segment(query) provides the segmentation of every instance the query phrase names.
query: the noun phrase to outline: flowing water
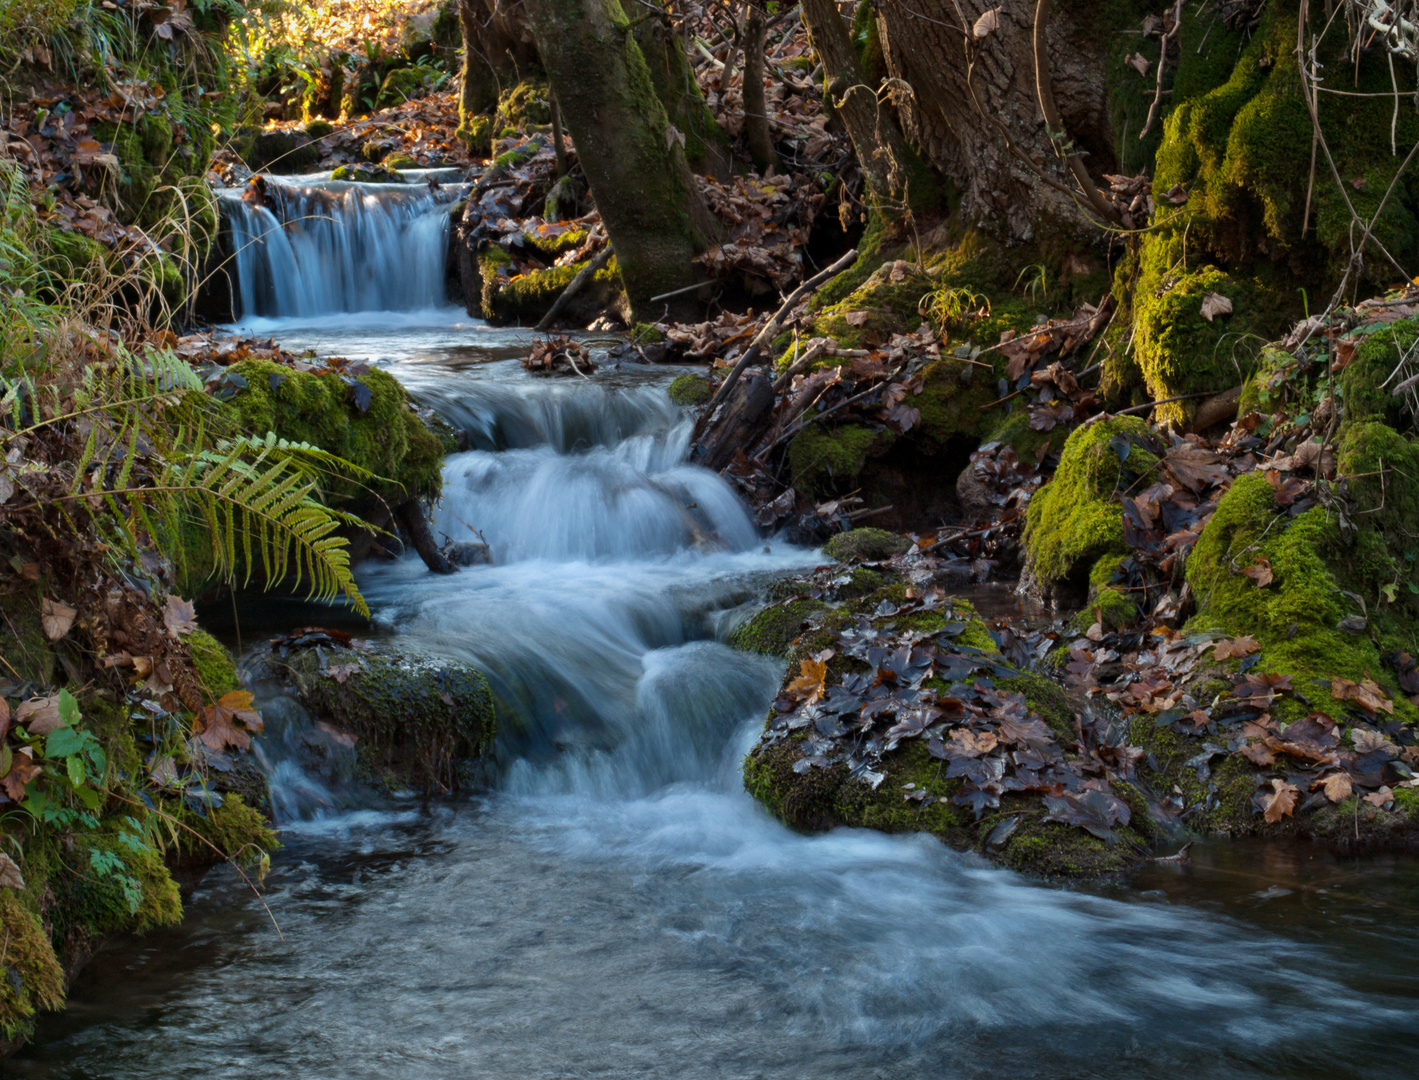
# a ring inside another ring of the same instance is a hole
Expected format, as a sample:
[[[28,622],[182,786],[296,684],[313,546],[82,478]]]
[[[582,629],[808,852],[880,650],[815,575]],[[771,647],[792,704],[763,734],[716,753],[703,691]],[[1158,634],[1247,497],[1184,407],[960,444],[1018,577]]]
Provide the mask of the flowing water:
[[[763,540],[720,478],[684,463],[688,425],[664,398],[668,369],[604,369],[594,381],[534,381],[510,358],[528,338],[429,311],[274,326],[284,343],[384,361],[415,393],[471,433],[474,449],[449,459],[437,529],[459,540],[480,529],[496,563],[436,578],[413,557],[360,575],[379,630],[481,666],[515,715],[500,745],[500,777],[490,791],[452,803],[343,806],[276,766],[273,781],[288,818],[265,898],[281,929],[229,872],[216,871],[195,895],[182,926],[111,947],[82,976],[66,1013],[43,1020],[37,1041],[9,1065],[16,1076],[58,1078],[322,1078],[801,1077],[1412,1077],[1419,1069],[1419,865],[1412,859],[1345,863],[1305,850],[1208,845],[1190,867],[1155,867],[1125,887],[1088,890],[1044,886],[948,850],[932,839],[847,830],[811,837],[788,832],[743,792],[737,769],[781,677],[781,666],[720,643],[774,575],[815,563],[814,553]],[[279,734],[271,735],[267,758],[280,765]]]

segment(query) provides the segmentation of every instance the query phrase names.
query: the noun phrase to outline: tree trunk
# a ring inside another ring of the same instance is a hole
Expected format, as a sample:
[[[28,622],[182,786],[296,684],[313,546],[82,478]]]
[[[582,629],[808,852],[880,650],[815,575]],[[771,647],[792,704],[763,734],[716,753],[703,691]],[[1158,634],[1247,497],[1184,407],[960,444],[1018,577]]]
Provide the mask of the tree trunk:
[[[644,58],[655,91],[666,111],[668,119],[685,137],[684,151],[687,160],[694,172],[728,179],[732,165],[727,138],[706,103],[690,68],[684,43],[676,34],[668,14],[656,18],[639,10],[633,25],[636,40]]]
[[[496,109],[503,86],[537,70],[539,65],[533,39],[520,0],[459,0],[458,9],[463,49],[459,111],[460,125],[457,133],[474,151],[488,152],[491,145],[492,114]]]
[[[745,120],[745,129],[750,156],[756,166],[762,171],[770,170],[775,160],[763,80],[765,57],[766,24],[762,10],[751,1],[745,26],[745,58],[742,96]]]
[[[527,0],[526,9],[545,69],[611,241],[632,312],[638,320],[653,321],[665,315],[665,303],[652,304],[651,297],[693,285],[698,277],[691,257],[706,244],[714,225],[693,183],[683,150],[667,131],[667,117],[619,0]],[[672,314],[691,314],[695,305],[686,294],[669,303]]]
[[[961,188],[963,218],[1014,242],[1032,239],[1042,223],[1084,226],[1085,215],[1071,192],[1077,187],[1051,142],[1041,111],[1034,72],[1033,32],[1036,0],[1007,0],[998,6],[989,0],[918,0],[910,4],[886,3],[876,7],[879,33],[890,76],[913,88],[899,104],[907,135],[935,166]],[[1092,0],[1071,0],[1056,5],[1047,26],[1046,51],[1053,97],[1066,137],[1074,143],[1092,177],[1116,170],[1104,79],[1104,44],[1093,31]],[[996,26],[977,40],[972,33],[981,15],[994,7],[997,14]]]

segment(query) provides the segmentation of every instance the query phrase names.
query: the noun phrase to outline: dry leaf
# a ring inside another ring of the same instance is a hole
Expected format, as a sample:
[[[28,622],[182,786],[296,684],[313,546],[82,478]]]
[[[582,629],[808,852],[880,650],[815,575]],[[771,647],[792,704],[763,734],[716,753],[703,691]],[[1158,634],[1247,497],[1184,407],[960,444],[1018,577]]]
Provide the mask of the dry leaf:
[[[1374,793],[1364,796],[1364,801],[1379,809],[1383,809],[1387,803],[1393,801],[1393,794],[1392,789],[1388,786],[1384,786]]]
[[[347,664],[331,665],[326,668],[323,674],[333,679],[342,686],[351,675],[360,671],[361,667],[356,663],[345,663]]]
[[[820,654],[820,657],[812,657],[804,659],[801,664],[801,674],[787,688],[788,693],[808,704],[816,702],[822,695],[827,674],[827,660],[831,654],[824,656]]]
[[[77,614],[76,610],[64,604],[44,598],[42,602],[42,628],[48,640],[52,642],[58,640],[67,634]]]
[[[1126,62],[1143,76],[1147,77],[1151,62],[1140,53],[1134,53]]]
[[[1200,313],[1210,324],[1217,315],[1229,315],[1233,313],[1233,302],[1228,298],[1216,292],[1207,295],[1202,302]]]
[[[193,604],[189,601],[170,594],[165,602],[164,623],[169,633],[176,637],[183,634],[189,634],[197,629],[196,615]]]
[[[347,747],[353,747],[357,741],[357,736],[323,721],[317,721],[315,726],[321,731],[328,735],[338,744]]]
[[[19,802],[23,801],[26,795],[26,785],[42,771],[40,766],[33,763],[31,753],[28,746],[15,751],[10,768],[0,780],[0,785],[12,801]]]
[[[972,38],[977,41],[983,40],[998,28],[1000,6],[985,11],[975,22],[972,29]]]
[[[1330,802],[1335,803],[1342,802],[1350,796],[1353,790],[1351,778],[1347,772],[1336,772],[1321,778],[1311,784],[1312,791],[1318,788],[1323,790],[1325,795]]]
[[[845,322],[856,328],[864,327],[871,313],[867,311],[846,312],[843,317]]]
[[[1268,586],[1273,580],[1273,573],[1269,559],[1259,556],[1251,566],[1241,571],[1243,575],[1252,579],[1258,588]]]
[[[10,855],[0,852],[0,888],[21,889],[26,888],[19,866]]]
[[[1399,752],[1398,747],[1391,743],[1381,734],[1372,730],[1358,728],[1352,729],[1352,739],[1356,753],[1365,754],[1378,750],[1384,750],[1396,756]]]
[[[21,703],[16,710],[15,719],[20,723],[25,724],[31,734],[47,734],[59,728],[67,726],[59,714],[59,695],[53,695],[46,697],[35,697]]]
[[[1231,658],[1238,658],[1247,656],[1259,650],[1260,646],[1256,640],[1248,636],[1244,636],[1218,642],[1213,645],[1213,658],[1219,661]]]
[[[1267,823],[1277,823],[1283,818],[1293,814],[1299,792],[1298,788],[1278,778],[1272,780],[1273,792],[1263,796],[1264,818]]]
[[[250,747],[250,732],[260,733],[264,724],[260,715],[252,709],[253,695],[246,691],[232,691],[225,695],[217,702],[207,707],[202,714],[194,723],[193,732],[212,750],[221,751],[230,745],[244,751]],[[238,727],[233,721],[241,721],[246,727]]]

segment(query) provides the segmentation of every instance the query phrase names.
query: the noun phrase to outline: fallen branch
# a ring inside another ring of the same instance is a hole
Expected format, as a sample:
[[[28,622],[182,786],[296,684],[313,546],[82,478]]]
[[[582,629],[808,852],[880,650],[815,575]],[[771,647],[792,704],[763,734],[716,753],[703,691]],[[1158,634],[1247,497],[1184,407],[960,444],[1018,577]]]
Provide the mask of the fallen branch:
[[[1183,0],[1177,0],[1173,26],[1162,38],[1160,56],[1157,69],[1155,95],[1144,126],[1138,137],[1140,142],[1146,138],[1156,118],[1164,92],[1163,83],[1170,40],[1180,32],[1183,10]]]
[[[1213,392],[1202,392],[1175,396],[1123,409],[1113,413],[1101,412],[1083,422],[1080,427],[1086,427],[1098,421],[1114,416],[1137,415],[1148,411],[1160,405],[1182,401],[1213,397]]]
[[[789,314],[800,301],[814,292],[839,272],[846,269],[856,260],[858,253],[855,247],[821,272],[799,286],[788,298],[751,343],[728,377],[723,381],[706,407],[704,416],[708,417],[762,350],[763,346],[772,340]]]
[[[443,553],[437,544],[422,506],[417,499],[409,499],[395,507],[394,514],[407,533],[413,546],[430,570],[442,574],[454,574],[459,570]]]
[[[571,280],[552,306],[533,329],[537,331],[545,331],[568,303],[580,290],[609,260],[614,251],[609,243]]]

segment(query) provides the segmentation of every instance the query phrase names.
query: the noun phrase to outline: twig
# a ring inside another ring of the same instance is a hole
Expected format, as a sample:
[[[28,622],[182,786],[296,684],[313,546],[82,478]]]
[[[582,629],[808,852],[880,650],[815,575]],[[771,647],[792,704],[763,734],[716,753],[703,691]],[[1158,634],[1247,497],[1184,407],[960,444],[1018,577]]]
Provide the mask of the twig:
[[[1169,43],[1174,36],[1179,34],[1183,12],[1183,0],[1177,0],[1174,16],[1174,26],[1162,37],[1160,55],[1156,76],[1156,91],[1145,124],[1138,137],[1140,143],[1146,138],[1156,118],[1164,92],[1163,85]]]
[[[867,389],[840,402],[814,417],[800,423],[798,427],[791,431],[786,432],[770,445],[768,453],[785,441],[797,435],[808,426],[821,421],[839,410],[891,385],[892,381],[904,368],[905,364],[898,366],[883,382],[875,384]]]
[[[789,297],[754,339],[734,368],[721,384],[706,407],[704,417],[710,416],[742,374],[756,358],[762,349],[777,333],[782,323],[798,302],[816,290],[839,272],[846,269],[857,259],[858,251],[854,248],[821,272],[799,286]]]
[[[1105,411],[1095,415],[1084,422],[1080,427],[1085,427],[1111,416],[1118,416],[1135,415],[1146,412],[1159,405],[1216,396],[1213,392],[1208,391],[1171,397],[1123,409],[1113,413]]]

